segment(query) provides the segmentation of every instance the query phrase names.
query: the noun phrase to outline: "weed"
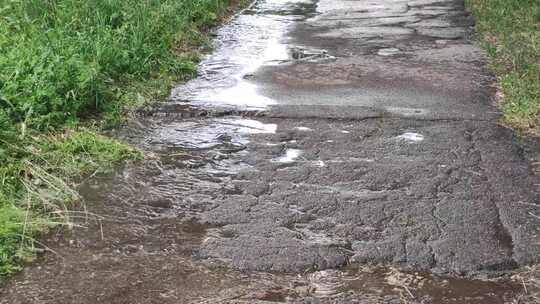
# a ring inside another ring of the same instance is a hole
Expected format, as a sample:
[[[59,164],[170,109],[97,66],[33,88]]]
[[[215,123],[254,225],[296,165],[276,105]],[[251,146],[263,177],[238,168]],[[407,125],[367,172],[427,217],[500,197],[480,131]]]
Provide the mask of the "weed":
[[[477,23],[476,28],[484,37],[484,43],[491,58],[491,65],[498,78],[503,97],[501,105],[506,123],[525,133],[540,135],[540,0],[467,0],[476,18]]]
[[[0,59],[0,99],[6,112],[13,121],[26,123],[29,127],[43,129],[60,126],[100,112],[117,112],[123,107],[118,103],[130,83],[144,81],[155,76],[170,75],[181,77],[193,74],[196,68],[192,56],[179,56],[174,50],[176,46],[200,43],[203,37],[197,29],[214,24],[227,6],[226,0],[196,0],[188,1],[166,0],[101,0],[95,1],[73,0],[0,0],[0,51],[3,55]]]
[[[0,165],[0,223],[0,276],[8,275],[19,269],[20,263],[32,257],[34,238],[38,233],[46,232],[50,228],[57,225],[69,225],[72,223],[68,209],[81,199],[75,189],[82,176],[92,173],[109,172],[116,163],[128,160],[135,160],[141,157],[139,152],[115,140],[99,135],[94,132],[82,129],[82,130],[46,135],[30,130],[24,138],[19,138],[17,144],[4,142],[4,150],[10,151],[7,162]]]

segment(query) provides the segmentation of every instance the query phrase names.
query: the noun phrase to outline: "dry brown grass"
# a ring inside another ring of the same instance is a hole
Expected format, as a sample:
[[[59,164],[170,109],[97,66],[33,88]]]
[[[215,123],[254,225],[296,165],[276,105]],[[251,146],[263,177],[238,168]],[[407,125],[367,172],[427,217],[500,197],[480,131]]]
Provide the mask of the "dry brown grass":
[[[520,295],[514,299],[514,304],[525,304],[540,303],[540,265],[536,265],[534,266],[526,267],[523,271],[519,273],[512,276],[512,280],[518,283],[523,285],[524,292]]]

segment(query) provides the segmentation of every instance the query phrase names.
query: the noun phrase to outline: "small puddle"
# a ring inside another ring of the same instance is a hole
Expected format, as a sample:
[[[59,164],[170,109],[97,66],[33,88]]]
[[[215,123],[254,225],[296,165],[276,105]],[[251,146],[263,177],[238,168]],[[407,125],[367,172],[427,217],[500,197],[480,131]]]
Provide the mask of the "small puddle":
[[[326,166],[325,162],[321,160],[316,161],[312,162],[312,163],[315,167],[319,167],[321,168]]]
[[[462,278],[445,278],[426,273],[413,273],[401,272],[395,269],[385,269],[352,268],[346,271],[342,280],[344,282],[339,289],[343,292],[349,290],[364,291],[369,291],[382,294],[390,294],[398,292],[400,296],[410,301],[414,300],[418,301],[423,299],[428,303],[457,303],[480,304],[499,304],[508,303],[518,295],[522,291],[522,287],[515,283],[505,282],[474,280]]]
[[[518,283],[448,278],[438,277],[430,274],[401,272],[395,269],[375,267],[356,267],[350,266],[342,270],[325,270],[299,275],[252,273],[244,284],[227,297],[221,296],[194,303],[227,303],[231,300],[237,300],[241,303],[256,303],[260,300],[278,303],[364,303],[368,304],[383,303],[436,304],[502,304],[515,303],[523,291],[522,287]]]
[[[281,156],[272,160],[273,162],[284,163],[291,163],[295,162],[302,153],[302,151],[298,149],[287,149],[284,154],[284,155]]]
[[[399,54],[401,51],[399,49],[395,48],[382,48],[384,49],[379,49],[377,53],[380,56],[393,56]]]
[[[411,142],[419,142],[424,140],[424,136],[421,134],[413,132],[406,132],[396,137],[399,139],[405,140]]]
[[[164,127],[155,129],[154,134],[148,137],[148,145],[153,147],[160,146],[165,146],[169,148],[179,148],[195,150],[205,149],[209,149],[225,145],[244,145],[248,143],[247,135],[269,133],[275,133],[277,126],[276,124],[265,124],[256,120],[240,118],[218,118],[214,119],[202,120],[194,119],[190,120],[186,119],[169,123]]]
[[[227,125],[235,126],[239,127],[236,132],[248,134],[256,134],[271,133],[275,133],[277,129],[277,124],[264,124],[259,121],[250,119],[235,119],[231,121],[229,120],[223,120],[223,124]]]

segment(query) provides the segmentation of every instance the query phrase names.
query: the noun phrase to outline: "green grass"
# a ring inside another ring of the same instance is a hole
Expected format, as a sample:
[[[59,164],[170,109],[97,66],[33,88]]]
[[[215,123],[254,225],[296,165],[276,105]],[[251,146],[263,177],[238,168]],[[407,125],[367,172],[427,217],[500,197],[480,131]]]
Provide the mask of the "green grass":
[[[0,157],[0,236],[0,276],[6,276],[20,269],[21,263],[31,258],[36,236],[57,225],[70,225],[72,221],[69,209],[81,199],[74,189],[83,175],[105,173],[111,170],[115,164],[127,160],[136,160],[142,156],[139,152],[117,141],[85,129],[76,130],[70,129],[63,132],[58,131],[48,134],[31,130],[22,137],[20,133],[12,136],[17,136],[17,141],[5,141],[6,137],[2,138]]]
[[[83,125],[108,126],[122,121],[127,111],[168,94],[171,85],[194,75],[200,47],[207,42],[206,29],[218,23],[236,1],[231,0],[0,0],[0,278],[17,271],[25,260],[32,257],[36,237],[51,227],[69,223],[69,206],[81,199],[74,189],[82,177],[98,172],[102,172],[121,162],[140,158],[140,153],[122,143],[98,134],[100,127],[84,128]]]
[[[118,103],[132,83],[144,81],[153,78],[173,75],[179,78],[192,75],[196,68],[192,54],[186,51],[193,45],[200,44],[204,37],[199,30],[217,22],[227,7],[227,0],[0,0],[0,92],[0,101],[6,114],[14,121],[26,123],[29,127],[43,129],[60,126],[97,113],[121,112],[123,105]]]
[[[476,28],[483,36],[483,40],[491,60],[491,65],[498,78],[503,95],[501,105],[506,123],[524,133],[540,135],[540,0],[467,0],[467,4],[471,9],[476,19]]]

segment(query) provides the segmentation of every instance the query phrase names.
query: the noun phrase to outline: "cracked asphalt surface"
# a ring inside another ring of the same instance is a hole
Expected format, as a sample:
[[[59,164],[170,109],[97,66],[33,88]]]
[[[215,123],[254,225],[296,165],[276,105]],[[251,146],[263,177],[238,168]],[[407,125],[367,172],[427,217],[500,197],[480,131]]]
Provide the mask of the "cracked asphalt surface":
[[[216,32],[216,50],[201,63],[199,77],[173,90],[169,103],[144,110],[116,135],[148,152],[144,163],[126,167],[113,176],[94,179],[81,187],[89,210],[98,216],[84,223],[85,228],[50,235],[45,243],[58,254],[45,254],[0,290],[0,303],[403,303],[508,303],[523,290],[506,275],[540,261],[539,191],[540,180],[533,172],[529,154],[512,131],[498,124],[494,80],[486,68],[486,56],[474,40],[474,21],[460,0],[323,0],[259,1]]]

